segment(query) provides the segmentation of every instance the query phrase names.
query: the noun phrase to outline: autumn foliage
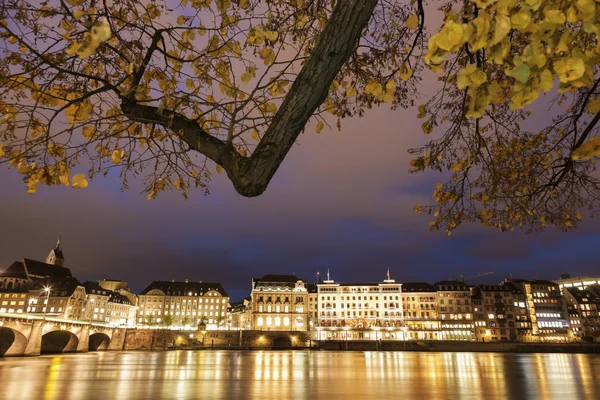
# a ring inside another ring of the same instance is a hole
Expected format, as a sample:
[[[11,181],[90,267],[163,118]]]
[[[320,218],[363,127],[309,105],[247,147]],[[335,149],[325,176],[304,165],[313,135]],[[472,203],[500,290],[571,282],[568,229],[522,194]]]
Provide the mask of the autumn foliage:
[[[593,159],[600,154],[596,125],[600,117],[600,91],[598,83],[600,12],[595,1],[514,0],[446,2],[439,9],[445,16],[441,28],[426,24],[428,8],[422,1],[366,0],[196,0],[99,2],[95,0],[4,1],[0,7],[0,160],[17,169],[32,194],[40,184],[86,187],[92,177],[117,169],[126,188],[130,177],[143,175],[148,199],[169,188],[187,196],[192,185],[207,190],[211,172],[226,173],[240,194],[254,196],[261,194],[307,123],[319,134],[332,121],[340,129],[344,118],[359,116],[375,105],[387,103],[394,109],[416,107],[418,82],[428,68],[440,78],[440,90],[417,108],[417,117],[423,119],[422,131],[435,137],[422,148],[412,150],[411,172],[448,171],[449,181],[436,185],[432,204],[415,208],[432,214],[431,228],[451,231],[464,222],[475,221],[504,230],[519,228],[533,230],[552,225],[564,230],[576,225],[586,211],[593,216],[599,208],[600,188]],[[541,116],[530,107],[549,100],[553,115]],[[523,129],[532,118],[546,126],[533,132]]]

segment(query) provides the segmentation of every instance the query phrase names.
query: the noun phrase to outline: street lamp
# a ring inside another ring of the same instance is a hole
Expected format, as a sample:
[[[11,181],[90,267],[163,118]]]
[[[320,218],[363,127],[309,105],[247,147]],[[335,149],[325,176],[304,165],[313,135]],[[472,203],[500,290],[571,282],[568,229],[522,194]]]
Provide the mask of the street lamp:
[[[46,291],[46,304],[44,308],[44,314],[43,319],[45,322],[46,318],[46,314],[49,306],[49,301],[50,287],[45,287],[44,290],[45,293]]]

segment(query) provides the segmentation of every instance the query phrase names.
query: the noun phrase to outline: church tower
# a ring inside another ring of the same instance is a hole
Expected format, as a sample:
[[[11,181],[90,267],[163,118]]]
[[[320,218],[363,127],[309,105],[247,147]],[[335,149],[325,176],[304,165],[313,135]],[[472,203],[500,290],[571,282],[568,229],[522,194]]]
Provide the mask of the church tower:
[[[61,246],[61,243],[60,236],[55,247],[52,249],[46,258],[46,263],[49,264],[58,265],[56,266],[64,267],[64,257]]]

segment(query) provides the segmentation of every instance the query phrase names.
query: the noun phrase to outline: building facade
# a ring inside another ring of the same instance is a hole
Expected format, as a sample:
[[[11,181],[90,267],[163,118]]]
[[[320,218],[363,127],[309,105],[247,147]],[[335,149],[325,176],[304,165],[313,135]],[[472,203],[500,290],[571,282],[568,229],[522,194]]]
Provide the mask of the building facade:
[[[317,340],[351,340],[392,338],[399,339],[404,335],[403,326],[402,284],[396,282],[388,277],[383,282],[375,283],[337,283],[329,278],[328,272],[328,279],[317,285],[318,311]]]
[[[525,341],[558,342],[573,340],[573,334],[570,325],[570,318],[566,302],[560,291],[559,284],[545,280],[506,280],[505,283],[509,283],[520,289],[523,293],[525,297],[527,311],[529,320],[531,324],[531,335],[522,339]]]
[[[201,324],[205,325],[208,329],[226,328],[227,316],[227,310],[229,303],[229,297],[220,283],[200,282],[191,282],[187,280],[183,282],[167,281],[153,281],[139,296],[139,302],[137,320],[137,325],[164,325],[168,321],[167,325],[172,325],[176,327],[195,327]]]
[[[576,287],[567,287],[563,289],[563,294],[567,303],[572,331],[574,335],[579,339],[591,342],[596,342],[600,341],[600,320],[598,310],[600,306],[600,286],[596,285],[591,285],[584,288],[582,286]]]
[[[475,341],[475,328],[473,318],[473,312],[471,300],[471,287],[462,281],[447,280],[449,281],[441,281],[434,284],[437,290],[438,306],[438,313],[440,320],[440,340],[450,340]]]
[[[308,331],[308,320],[309,315],[308,306],[308,293],[305,280],[300,279],[293,275],[265,275],[261,278],[252,278],[251,302],[252,318],[252,329],[259,330],[282,331]]]
[[[405,340],[439,340],[441,337],[441,324],[438,312],[438,307],[437,290],[435,286],[425,283],[402,283],[402,299],[405,333]]]
[[[75,320],[85,320],[86,314],[86,294],[85,289],[76,278],[70,277],[69,278],[49,280],[45,282],[37,282],[29,291],[28,308],[28,312],[34,314],[41,314],[61,318]]]
[[[472,288],[473,317],[475,326],[475,332],[477,341],[481,342],[504,341],[515,341],[520,338],[520,331],[517,325],[517,317],[522,323],[521,315],[526,312],[524,301],[526,301],[521,291],[510,285],[480,285]],[[523,307],[518,306],[520,302]]]

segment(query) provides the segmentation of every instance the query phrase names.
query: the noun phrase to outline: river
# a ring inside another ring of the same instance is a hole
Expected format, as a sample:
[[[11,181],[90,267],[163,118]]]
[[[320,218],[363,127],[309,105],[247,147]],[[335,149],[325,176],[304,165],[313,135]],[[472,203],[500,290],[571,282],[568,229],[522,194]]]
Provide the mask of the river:
[[[171,351],[167,352],[104,352],[81,354],[47,355],[31,358],[0,358],[0,399],[54,399],[58,400],[75,399],[254,399],[457,399],[600,399],[600,355],[583,354],[436,353],[428,352],[229,351]]]

